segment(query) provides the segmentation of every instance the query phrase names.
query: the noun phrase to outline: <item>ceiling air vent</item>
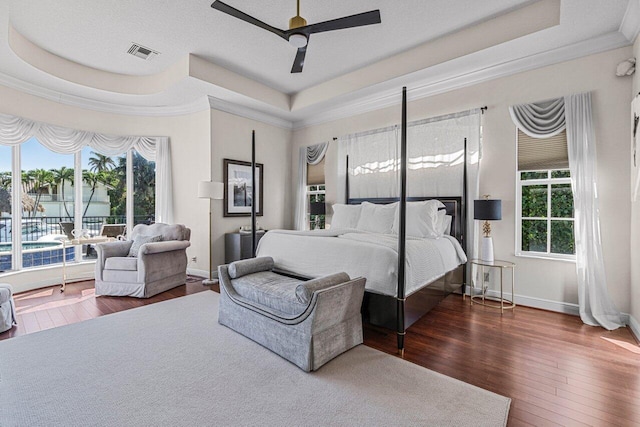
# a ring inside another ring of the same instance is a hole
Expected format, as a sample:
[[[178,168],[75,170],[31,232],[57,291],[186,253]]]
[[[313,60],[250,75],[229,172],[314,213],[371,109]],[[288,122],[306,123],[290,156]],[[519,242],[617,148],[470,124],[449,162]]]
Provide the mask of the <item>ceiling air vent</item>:
[[[128,49],[128,53],[142,59],[146,60],[150,60],[154,57],[160,53],[151,49],[135,43],[132,43],[132,46]]]

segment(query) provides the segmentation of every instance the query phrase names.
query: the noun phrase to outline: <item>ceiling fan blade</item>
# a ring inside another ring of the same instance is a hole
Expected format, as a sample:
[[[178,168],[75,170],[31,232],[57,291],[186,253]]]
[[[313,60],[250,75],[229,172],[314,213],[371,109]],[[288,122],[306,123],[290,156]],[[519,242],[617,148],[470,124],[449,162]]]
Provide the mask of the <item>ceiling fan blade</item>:
[[[215,0],[211,5],[212,8],[254,25],[271,32],[286,40],[288,39],[288,37],[283,30],[273,27],[251,16],[222,2],[223,1]]]
[[[307,35],[317,33],[336,30],[363,26],[381,23],[380,10],[374,10],[372,11],[366,12],[323,22],[309,25],[308,26],[288,31],[290,32],[296,32],[296,30]]]
[[[306,54],[307,46],[305,46],[298,49],[291,71],[291,73],[298,73],[302,72],[303,67]]]

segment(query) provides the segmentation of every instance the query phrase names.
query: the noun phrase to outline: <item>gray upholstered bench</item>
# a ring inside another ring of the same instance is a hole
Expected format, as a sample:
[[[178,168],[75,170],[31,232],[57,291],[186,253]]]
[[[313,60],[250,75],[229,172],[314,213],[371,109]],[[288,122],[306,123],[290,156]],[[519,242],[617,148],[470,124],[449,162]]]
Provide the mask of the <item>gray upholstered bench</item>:
[[[219,323],[228,327],[253,340],[307,371],[316,370],[324,364],[363,341],[360,309],[364,292],[365,278],[350,279],[345,272],[308,281],[303,281],[273,272],[273,258],[267,257],[239,261],[219,267],[220,292]]]
[[[17,319],[16,318],[15,305],[13,299],[13,290],[11,284],[0,283],[0,333],[9,330],[16,324]]]

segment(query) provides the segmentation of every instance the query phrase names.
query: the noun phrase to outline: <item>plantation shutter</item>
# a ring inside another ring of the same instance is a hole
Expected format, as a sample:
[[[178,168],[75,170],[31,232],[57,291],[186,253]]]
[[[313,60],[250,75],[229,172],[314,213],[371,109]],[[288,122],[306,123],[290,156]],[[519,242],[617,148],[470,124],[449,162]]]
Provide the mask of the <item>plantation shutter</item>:
[[[524,171],[558,169],[568,169],[569,165],[567,143],[566,130],[548,138],[534,138],[526,134],[518,129],[517,139],[518,145],[518,171]]]

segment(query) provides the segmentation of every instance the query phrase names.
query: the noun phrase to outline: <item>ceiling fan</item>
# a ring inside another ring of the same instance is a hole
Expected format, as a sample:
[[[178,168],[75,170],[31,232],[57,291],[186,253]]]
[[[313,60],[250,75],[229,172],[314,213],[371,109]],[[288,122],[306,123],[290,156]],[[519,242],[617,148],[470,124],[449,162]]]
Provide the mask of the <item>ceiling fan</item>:
[[[309,38],[311,34],[349,28],[381,23],[380,10],[375,10],[314,24],[308,25],[306,20],[300,16],[300,0],[297,0],[297,14],[289,20],[289,30],[282,30],[269,25],[234,8],[218,0],[212,3],[211,7],[225,13],[271,32],[282,38],[298,49],[291,71],[291,73],[301,73],[303,67]]]

